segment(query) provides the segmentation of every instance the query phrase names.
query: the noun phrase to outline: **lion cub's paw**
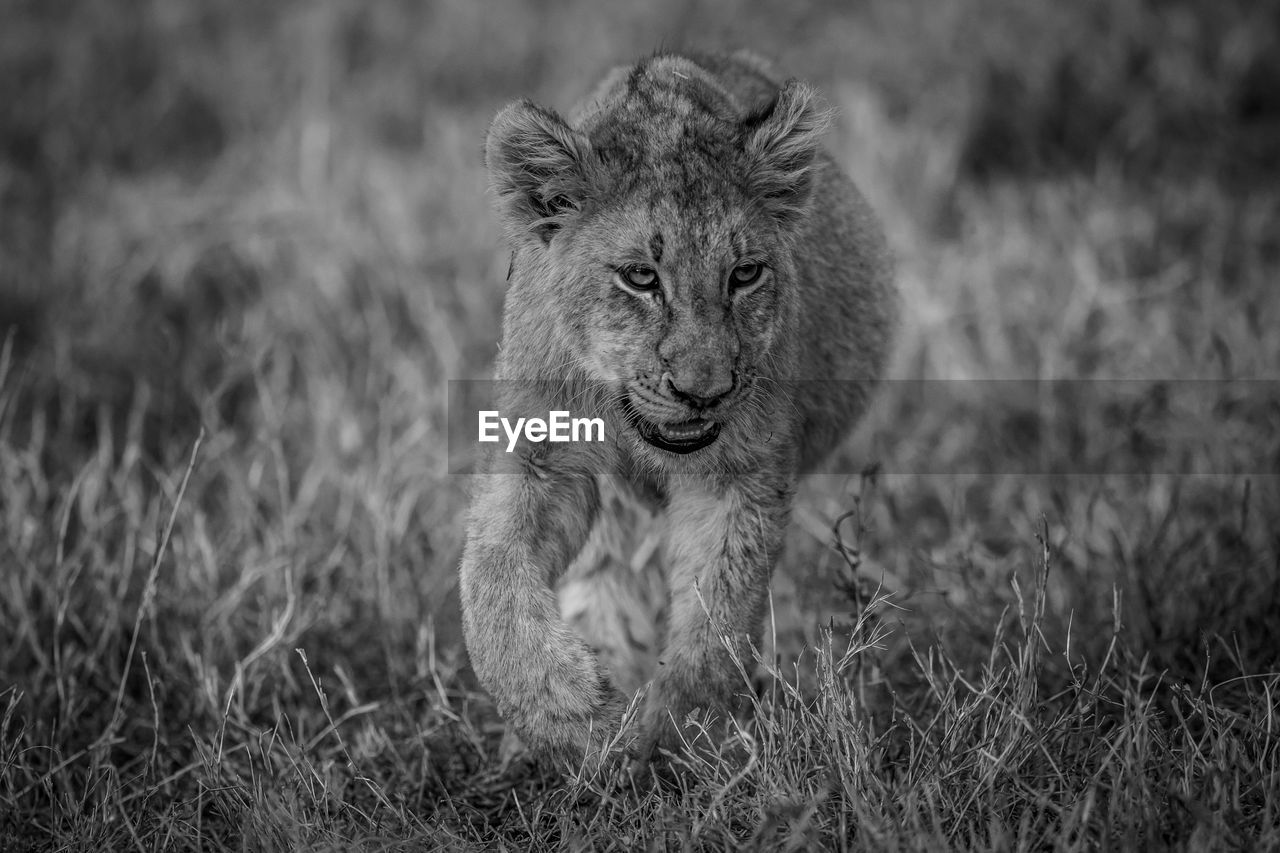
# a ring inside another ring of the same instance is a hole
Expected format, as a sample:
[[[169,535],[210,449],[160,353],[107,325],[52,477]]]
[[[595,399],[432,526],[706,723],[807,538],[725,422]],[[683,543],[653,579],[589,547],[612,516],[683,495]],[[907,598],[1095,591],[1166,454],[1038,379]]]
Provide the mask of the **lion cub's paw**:
[[[552,722],[545,720],[533,728],[521,727],[518,740],[527,745],[530,753],[551,761],[567,772],[594,771],[603,767],[611,761],[610,756],[615,754],[621,713],[620,695],[611,697],[598,713],[588,718],[563,719]]]

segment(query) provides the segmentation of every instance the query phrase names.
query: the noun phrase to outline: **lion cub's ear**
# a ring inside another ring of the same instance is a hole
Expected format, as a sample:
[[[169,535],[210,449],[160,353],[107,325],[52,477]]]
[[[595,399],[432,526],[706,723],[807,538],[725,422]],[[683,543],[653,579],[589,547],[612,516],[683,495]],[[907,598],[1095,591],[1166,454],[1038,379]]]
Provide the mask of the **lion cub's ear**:
[[[749,181],[754,192],[778,221],[788,225],[803,216],[812,190],[814,162],[819,148],[819,138],[830,122],[830,114],[811,87],[793,79],[782,86],[773,101],[746,117],[742,123],[743,147],[748,159]]]
[[[506,107],[494,118],[486,138],[485,157],[491,187],[499,199],[499,207],[511,238],[533,232],[546,243],[564,223],[566,217],[579,209],[585,194],[585,168],[591,149],[587,138],[567,125],[558,115],[527,100],[521,100]]]

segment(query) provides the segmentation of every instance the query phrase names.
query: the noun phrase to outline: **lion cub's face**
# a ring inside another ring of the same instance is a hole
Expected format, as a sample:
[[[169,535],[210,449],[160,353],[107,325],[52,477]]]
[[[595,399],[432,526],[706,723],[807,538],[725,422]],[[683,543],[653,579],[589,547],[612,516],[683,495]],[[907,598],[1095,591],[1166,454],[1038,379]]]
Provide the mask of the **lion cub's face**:
[[[793,239],[805,216],[821,118],[806,87],[788,83],[772,102],[745,113],[703,70],[686,61],[663,57],[640,66],[608,92],[581,128],[571,128],[554,114],[523,101],[500,112],[490,132],[485,154],[519,259],[556,300],[556,312],[569,349],[565,360],[589,379],[608,383],[627,422],[649,446],[680,455],[702,450],[742,424],[762,383],[786,377],[784,344],[793,338],[797,303]]]
[[[713,443],[751,397],[762,372],[768,375],[773,342],[790,317],[792,263],[776,229],[726,186],[719,197],[706,197],[696,213],[664,199],[631,200],[586,216],[573,233],[572,264],[590,295],[579,303],[587,333],[578,340],[580,356],[593,377],[613,384],[626,419],[650,445],[678,454],[696,451]]]

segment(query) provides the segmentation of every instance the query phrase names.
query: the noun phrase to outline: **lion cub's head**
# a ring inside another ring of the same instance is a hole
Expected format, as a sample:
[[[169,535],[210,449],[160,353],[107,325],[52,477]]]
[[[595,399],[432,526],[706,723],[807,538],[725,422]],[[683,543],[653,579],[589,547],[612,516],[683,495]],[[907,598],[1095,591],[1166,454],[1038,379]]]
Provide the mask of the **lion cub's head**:
[[[818,138],[826,120],[808,86],[791,81],[755,104],[740,104],[714,76],[688,59],[663,55],[612,76],[577,126],[526,100],[507,107],[494,119],[486,144],[486,161],[515,256],[515,287],[537,291],[532,298],[545,305],[545,331],[566,343],[553,370],[580,371],[581,378],[607,383],[628,423],[648,445],[679,455],[699,450],[743,424],[767,387],[788,376],[795,343],[798,301],[794,248],[809,206]]]

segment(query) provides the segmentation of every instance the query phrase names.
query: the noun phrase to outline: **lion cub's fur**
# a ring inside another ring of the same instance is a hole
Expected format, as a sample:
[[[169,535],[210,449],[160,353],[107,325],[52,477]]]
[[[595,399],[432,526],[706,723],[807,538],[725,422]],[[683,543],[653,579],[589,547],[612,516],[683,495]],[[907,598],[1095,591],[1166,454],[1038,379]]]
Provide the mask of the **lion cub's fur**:
[[[779,81],[761,59],[739,55],[659,55],[612,72],[568,120],[524,100],[501,110],[487,135],[486,161],[513,256],[498,368],[503,407],[517,415],[561,409],[606,420],[604,443],[521,443],[514,454],[495,454],[476,483],[461,574],[464,627],[473,668],[523,742],[545,753],[573,759],[609,740],[631,691],[651,677],[631,749],[640,757],[673,738],[686,711],[731,701],[736,663],[757,630],[798,475],[818,464],[860,418],[886,362],[897,315],[890,260],[880,228],[857,190],[818,145],[827,118],[808,85]],[[680,429],[714,430],[710,445],[690,445]]]

